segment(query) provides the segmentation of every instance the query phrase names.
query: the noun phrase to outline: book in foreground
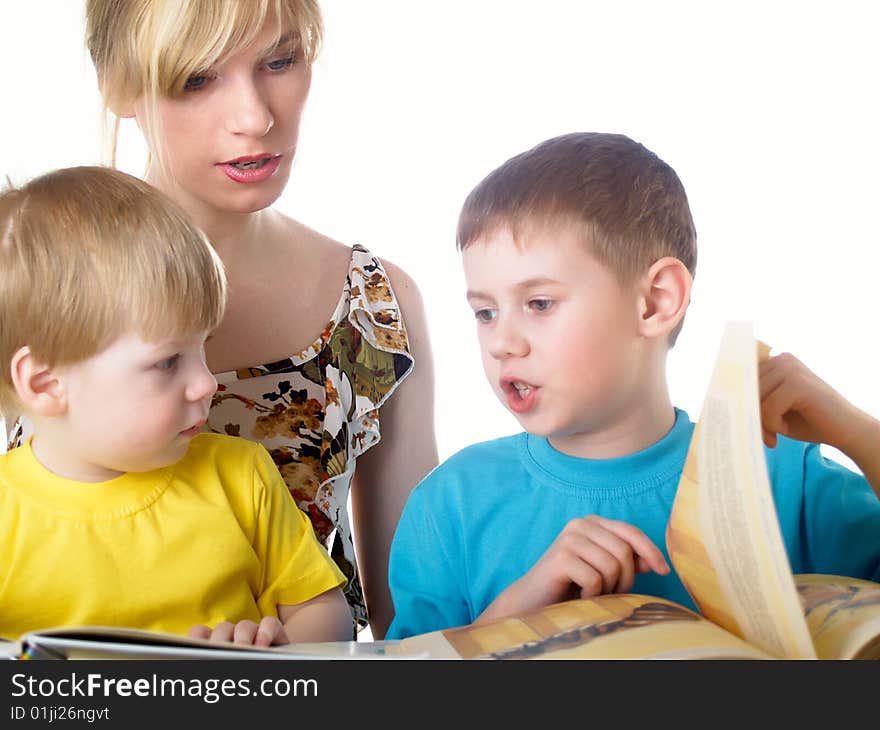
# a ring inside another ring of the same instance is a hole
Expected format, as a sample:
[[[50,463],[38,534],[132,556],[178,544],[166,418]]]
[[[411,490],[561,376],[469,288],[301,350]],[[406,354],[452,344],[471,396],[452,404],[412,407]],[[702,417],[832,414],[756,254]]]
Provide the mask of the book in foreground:
[[[49,658],[467,659],[880,659],[880,583],[838,576],[792,574],[782,540],[769,483],[761,435],[757,363],[768,351],[755,340],[750,323],[732,322],[726,327],[709,388],[692,438],[667,529],[666,542],[671,560],[700,614],[667,600],[638,594],[605,595],[555,604],[527,614],[390,641],[299,644],[261,649],[126,629],[84,627],[35,632],[5,645],[0,641],[0,654]]]

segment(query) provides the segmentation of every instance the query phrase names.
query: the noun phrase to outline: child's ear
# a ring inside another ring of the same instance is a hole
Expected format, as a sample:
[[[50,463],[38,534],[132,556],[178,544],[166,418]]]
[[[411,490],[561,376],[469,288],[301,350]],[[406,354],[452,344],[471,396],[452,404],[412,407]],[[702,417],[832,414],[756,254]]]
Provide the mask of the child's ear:
[[[639,303],[641,319],[639,327],[642,335],[648,337],[667,336],[683,318],[689,303],[692,284],[692,277],[686,266],[679,259],[672,257],[663,257],[655,262],[641,280],[639,288]]]
[[[62,415],[66,409],[66,398],[63,386],[55,370],[37,360],[25,345],[19,349],[13,357],[10,365],[12,381],[23,408],[26,412],[44,416],[53,416]]]

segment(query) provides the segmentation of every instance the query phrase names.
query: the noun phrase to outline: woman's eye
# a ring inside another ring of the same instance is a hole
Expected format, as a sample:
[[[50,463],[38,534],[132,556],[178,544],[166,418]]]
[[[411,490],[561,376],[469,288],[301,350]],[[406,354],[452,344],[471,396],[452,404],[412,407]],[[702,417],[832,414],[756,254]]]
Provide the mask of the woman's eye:
[[[172,370],[177,364],[181,355],[176,354],[171,356],[156,363],[155,367],[160,370]]]
[[[534,310],[540,312],[545,312],[552,308],[553,304],[554,304],[553,300],[547,299],[534,299],[529,301],[529,307]]]
[[[288,56],[271,61],[266,64],[269,69],[273,71],[280,71],[292,66],[295,60],[295,53],[291,52]]]
[[[195,91],[204,87],[210,79],[209,75],[205,74],[198,74],[189,77],[184,85],[184,91]]]
[[[475,317],[479,323],[486,323],[490,322],[494,319],[496,315],[496,311],[492,309],[479,309],[474,312]]]

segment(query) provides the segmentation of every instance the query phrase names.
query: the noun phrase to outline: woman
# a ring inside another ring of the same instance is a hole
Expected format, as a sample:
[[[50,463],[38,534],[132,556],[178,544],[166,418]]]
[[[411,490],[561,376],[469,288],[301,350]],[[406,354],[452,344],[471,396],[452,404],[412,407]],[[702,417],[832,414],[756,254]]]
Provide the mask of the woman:
[[[206,346],[208,362],[220,385],[208,421],[210,429],[259,441],[270,451],[298,505],[310,516],[316,531],[349,579],[346,596],[361,627],[368,615],[373,638],[382,639],[394,613],[386,580],[390,542],[408,492],[438,461],[433,419],[433,369],[423,306],[417,287],[404,271],[357,245],[349,248],[270,208],[285,188],[297,147],[300,123],[322,34],[321,14],[314,0],[86,0],[87,40],[107,109],[118,117],[133,117],[144,134],[152,158],[145,178],[180,204],[208,236],[226,265],[229,283],[227,315]],[[350,487],[353,523],[357,534],[357,561],[347,505]]]

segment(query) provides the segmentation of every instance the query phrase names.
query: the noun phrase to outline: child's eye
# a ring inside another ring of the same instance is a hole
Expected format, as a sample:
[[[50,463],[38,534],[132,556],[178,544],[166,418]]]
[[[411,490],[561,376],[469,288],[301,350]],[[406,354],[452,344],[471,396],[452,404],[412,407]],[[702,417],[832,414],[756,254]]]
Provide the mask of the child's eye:
[[[290,54],[284,57],[273,60],[267,63],[266,66],[273,71],[281,71],[292,66],[295,61],[295,52],[291,52]]]
[[[497,314],[496,310],[487,308],[482,308],[484,309],[479,309],[474,312],[475,317],[479,323],[488,323],[495,319]]]
[[[155,367],[160,370],[172,370],[177,364],[181,355],[175,354],[156,363]]]
[[[184,91],[196,91],[204,87],[211,79],[210,75],[206,73],[201,73],[189,77],[184,84]]]
[[[537,299],[533,299],[529,301],[528,306],[535,311],[540,312],[545,312],[551,309],[554,303],[554,301],[550,299],[539,298]]]

